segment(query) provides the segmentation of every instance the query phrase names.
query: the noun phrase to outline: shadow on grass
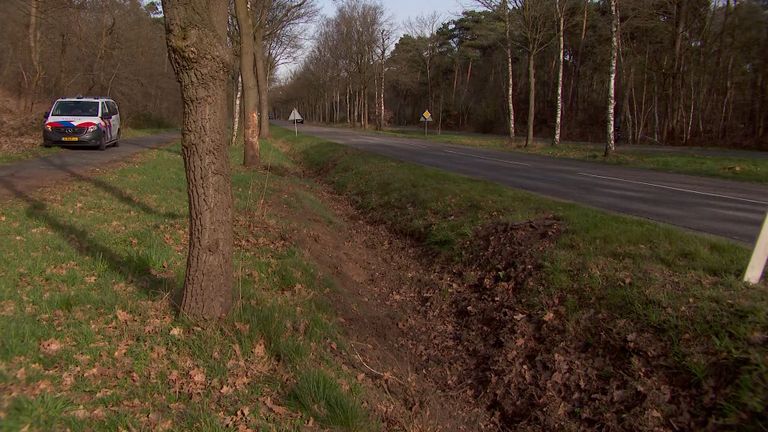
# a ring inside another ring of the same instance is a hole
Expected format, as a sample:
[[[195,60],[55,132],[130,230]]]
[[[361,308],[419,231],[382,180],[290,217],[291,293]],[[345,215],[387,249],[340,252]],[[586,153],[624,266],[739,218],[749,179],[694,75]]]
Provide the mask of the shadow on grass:
[[[172,212],[161,212],[142,202],[136,199],[129,194],[109,183],[95,177],[79,173],[64,165],[60,164],[55,161],[43,158],[43,162],[53,168],[65,173],[70,176],[76,179],[90,184],[108,193],[121,202],[129,206],[134,207],[147,214],[170,219],[176,219],[182,217],[178,213]]]
[[[149,296],[170,296],[170,300],[175,308],[178,304],[180,289],[174,289],[175,281],[156,276],[152,271],[151,260],[146,255],[122,256],[92,237],[90,233],[55,216],[48,210],[48,206],[43,202],[18,189],[10,182],[5,179],[0,178],[0,186],[27,204],[26,214],[29,218],[43,222],[54,231],[78,253],[83,256],[89,257],[96,261],[104,262],[111,271],[121,275],[127,280],[137,282],[136,285]],[[150,208],[144,204],[142,208]]]

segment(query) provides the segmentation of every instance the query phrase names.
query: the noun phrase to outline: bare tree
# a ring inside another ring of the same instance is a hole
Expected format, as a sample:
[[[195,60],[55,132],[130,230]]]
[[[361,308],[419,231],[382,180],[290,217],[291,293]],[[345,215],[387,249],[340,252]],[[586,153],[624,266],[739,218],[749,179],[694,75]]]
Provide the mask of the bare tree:
[[[618,31],[619,19],[617,3],[618,0],[609,0],[611,12],[611,34],[610,57],[610,68],[609,70],[607,108],[606,112],[607,120],[607,133],[605,149],[605,157],[609,156],[615,149],[614,120],[615,96],[615,80],[617,67],[618,47]]]
[[[567,0],[556,0],[555,8],[558,27],[558,65],[557,88],[557,93],[554,136],[552,144],[555,146],[559,145],[561,137],[561,125],[563,105],[563,74],[564,52],[564,28]]]
[[[259,125],[260,121],[258,106],[259,98],[258,82],[255,70],[255,46],[252,15],[247,0],[234,0],[235,9],[240,35],[240,78],[242,82],[242,88],[243,96],[242,107],[244,114],[244,146],[243,165],[249,167],[258,166],[260,157],[259,139],[260,131]]]
[[[436,12],[432,13],[416,17],[406,22],[406,28],[409,33],[417,38],[419,45],[419,50],[425,69],[427,80],[427,91],[428,95],[427,108],[434,111],[434,103],[433,80],[432,74],[434,58],[438,55],[438,39],[436,33],[442,20],[442,16]]]
[[[526,52],[528,56],[529,98],[526,141],[525,144],[526,147],[533,142],[535,121],[535,100],[536,76],[535,61],[536,55],[548,45],[551,40],[547,27],[547,12],[548,4],[539,0],[512,0],[515,6],[514,10],[518,19],[520,31],[523,39],[521,45]]]
[[[510,140],[514,139],[516,135],[515,130],[514,88],[513,54],[512,13],[510,5],[510,0],[476,0],[481,6],[496,13],[504,23],[504,48],[506,56],[507,88],[506,99],[507,99],[508,127],[508,133]]]
[[[388,50],[392,42],[392,32],[390,27],[386,23],[380,30],[380,36],[377,47],[379,58],[378,58],[380,69],[379,81],[377,89],[377,103],[378,119],[377,130],[383,130],[386,122],[385,95],[386,59]]]
[[[258,98],[259,112],[262,120],[259,129],[259,136],[262,138],[269,138],[270,134],[270,127],[268,119],[269,105],[269,96],[268,98],[269,84],[267,81],[267,68],[264,44],[264,28],[266,24],[266,20],[273,3],[273,0],[253,0],[259,5],[255,8],[258,14],[252,34],[255,74],[258,85]]]
[[[275,66],[271,63],[277,59],[272,48],[281,45],[274,42],[282,38],[281,42],[282,46],[296,46],[292,41],[284,38],[296,36],[295,32],[291,32],[299,25],[310,21],[317,15],[317,9],[311,0],[253,0],[254,20],[253,24],[255,72],[258,85],[258,101],[261,118],[260,129],[260,138],[270,138],[270,125],[268,119],[270,107],[269,92],[271,71]]]
[[[233,259],[233,202],[225,126],[227,109],[226,87],[230,76],[231,62],[231,49],[227,45],[228,0],[163,0],[167,42],[171,63],[180,83],[184,107],[182,142],[182,154],[186,172],[189,202],[189,248],[184,286],[180,307],[181,313],[194,319],[205,320],[219,319],[228,313],[232,305]]]

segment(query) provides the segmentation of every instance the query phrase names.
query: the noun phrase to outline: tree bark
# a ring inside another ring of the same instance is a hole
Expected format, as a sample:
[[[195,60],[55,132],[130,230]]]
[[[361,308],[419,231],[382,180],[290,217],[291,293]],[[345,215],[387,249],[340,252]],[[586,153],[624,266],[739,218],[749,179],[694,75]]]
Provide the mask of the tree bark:
[[[232,288],[233,276],[233,202],[226,133],[227,117],[226,85],[230,76],[231,60],[230,49],[227,45],[228,2],[224,0],[162,0],[165,15],[166,39],[172,64],[181,88],[183,103],[182,155],[186,172],[189,203],[189,248],[184,286],[180,306],[181,314],[197,320],[215,320],[224,317],[231,309],[233,298]]]
[[[611,11],[611,40],[610,65],[608,85],[608,95],[606,115],[607,117],[607,136],[605,148],[605,156],[609,156],[615,149],[614,122],[615,96],[615,81],[617,65],[618,47],[618,19],[617,0],[609,0]]]
[[[527,147],[533,143],[534,135],[535,107],[535,61],[534,50],[530,48],[528,59],[529,89],[529,101],[527,125],[527,133],[525,147]]]
[[[506,15],[504,16],[505,28],[505,36],[507,64],[507,91],[508,119],[509,125],[508,129],[510,141],[515,138],[515,116],[513,96],[514,96],[514,83],[512,49],[511,20],[508,0],[503,0],[502,12]],[[468,71],[467,88],[469,84],[469,73]],[[469,69],[471,72],[471,59]]]
[[[30,16],[28,33],[31,63],[32,64],[33,74],[29,90],[29,101],[28,110],[32,112],[37,96],[37,92],[42,75],[42,70],[40,62],[40,48],[39,50],[40,32],[38,22],[38,16],[40,13],[40,0],[30,0]]]
[[[562,99],[563,87],[563,74],[564,52],[564,7],[561,3],[565,0],[558,0],[556,5],[557,9],[558,23],[558,40],[559,44],[558,49],[558,67],[557,90],[556,115],[555,122],[555,129],[553,141],[553,145],[559,145],[561,136],[561,123],[563,103]]]
[[[230,146],[234,146],[236,143],[239,130],[239,125],[241,114],[242,92],[242,79],[239,73],[238,78],[235,84],[235,93],[233,111],[233,127],[231,139]]]
[[[266,0],[261,10],[264,16],[262,16],[258,26],[254,29],[254,48],[256,72],[256,76],[258,84],[259,106],[259,111],[261,116],[260,129],[260,137],[265,139],[270,137],[270,125],[268,120],[269,110],[269,84],[266,71],[267,67],[264,49],[264,23],[272,2],[271,0]]]
[[[235,0],[235,8],[240,34],[240,74],[242,79],[244,124],[244,147],[243,166],[252,167],[258,166],[260,162],[259,123],[259,118],[257,106],[259,98],[259,93],[254,63],[254,45],[253,22],[251,12],[248,6],[248,0]]]

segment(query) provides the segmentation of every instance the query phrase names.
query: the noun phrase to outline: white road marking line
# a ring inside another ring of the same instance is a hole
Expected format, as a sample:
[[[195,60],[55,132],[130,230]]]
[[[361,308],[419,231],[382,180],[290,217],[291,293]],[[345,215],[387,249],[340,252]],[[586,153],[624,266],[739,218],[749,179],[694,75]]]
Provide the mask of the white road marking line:
[[[604,176],[586,173],[578,173],[579,175],[603,179],[613,180],[617,181],[648,186],[659,188],[666,189],[695,194],[721,198],[757,204],[768,205],[768,202],[761,201],[719,194],[715,193],[705,192],[675,187],[657,184],[638,181],[623,179],[614,177]]]
[[[456,154],[463,155],[475,158],[493,161],[505,163],[510,164],[525,166],[531,166],[530,164],[499,159],[480,156],[472,154],[467,153],[448,150],[443,150],[444,152]]]

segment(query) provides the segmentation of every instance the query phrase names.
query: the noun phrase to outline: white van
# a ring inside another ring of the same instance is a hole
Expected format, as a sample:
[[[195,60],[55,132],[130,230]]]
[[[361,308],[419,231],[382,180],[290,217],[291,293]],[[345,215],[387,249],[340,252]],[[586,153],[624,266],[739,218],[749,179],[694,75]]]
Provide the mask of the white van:
[[[112,99],[100,97],[83,97],[79,96],[75,98],[65,98],[59,99],[54,103],[50,112],[46,113],[43,132],[44,146],[63,145],[93,146],[103,150],[112,145],[118,146],[120,135],[120,115],[117,105]]]

